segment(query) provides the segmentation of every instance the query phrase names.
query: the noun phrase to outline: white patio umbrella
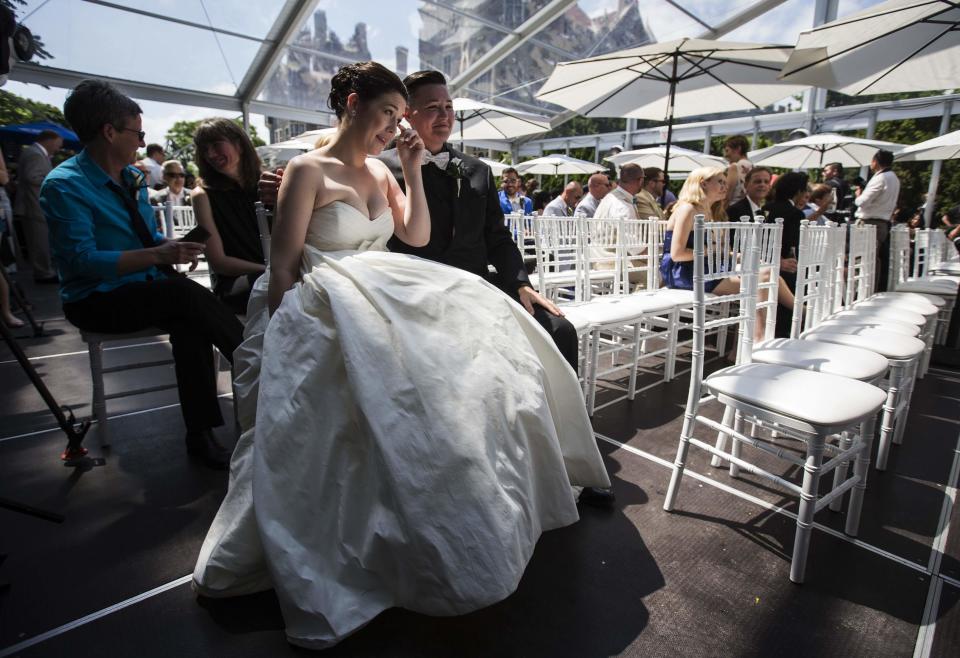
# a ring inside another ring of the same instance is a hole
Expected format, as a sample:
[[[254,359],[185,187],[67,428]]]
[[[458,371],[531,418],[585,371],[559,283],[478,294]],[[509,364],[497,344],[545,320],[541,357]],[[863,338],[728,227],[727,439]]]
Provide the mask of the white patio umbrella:
[[[515,168],[521,174],[557,175],[589,174],[607,171],[606,166],[560,154],[540,157],[517,164]]]
[[[482,162],[490,167],[494,176],[498,177],[502,174],[503,170],[512,166],[508,163],[504,163],[495,161],[487,158],[479,158],[481,162]]]
[[[863,11],[802,32],[796,45],[780,76],[783,81],[827,88],[851,95],[915,91],[957,87],[960,68],[960,6],[953,0],[889,0]]]
[[[895,160],[902,162],[955,159],[960,158],[960,129],[905,148],[895,156]]]
[[[668,163],[674,118],[717,112],[758,109],[802,90],[805,86],[781,84],[777,77],[790,53],[790,47],[684,38],[575,61],[559,63],[537,95],[540,100],[557,104],[589,117],[619,117],[665,120],[668,126],[664,163]]]
[[[507,108],[487,104],[465,98],[453,98],[453,105],[457,128],[454,133],[463,148],[463,141],[480,140],[511,140],[519,137],[546,132],[550,130],[549,118],[543,116]]]
[[[312,145],[294,140],[287,140],[285,141],[257,147],[256,150],[264,166],[270,169],[284,165],[294,157],[300,154],[313,149]]]
[[[827,164],[835,162],[845,167],[856,167],[868,165],[877,151],[883,149],[898,153],[905,145],[882,141],[864,139],[831,133],[823,133],[809,136],[749,152],[746,156],[753,164],[794,169],[821,168]]]
[[[680,147],[672,146],[666,171],[679,173],[690,172],[703,166],[713,166],[728,167],[727,161],[721,157],[709,155],[704,153]],[[663,167],[666,156],[666,145],[651,147],[622,152],[604,159],[619,166],[626,164],[637,164],[644,168],[651,167]]]

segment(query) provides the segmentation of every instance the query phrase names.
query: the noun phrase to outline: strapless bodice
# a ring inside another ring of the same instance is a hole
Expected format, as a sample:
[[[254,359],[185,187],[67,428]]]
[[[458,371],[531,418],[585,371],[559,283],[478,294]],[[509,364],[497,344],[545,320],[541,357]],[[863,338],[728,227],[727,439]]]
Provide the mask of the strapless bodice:
[[[370,250],[385,251],[387,242],[394,232],[392,213],[389,207],[377,217],[370,219],[362,212],[349,203],[342,201],[335,201],[327,205],[315,209],[309,221],[305,241],[306,245],[322,252],[341,251],[366,251]]]

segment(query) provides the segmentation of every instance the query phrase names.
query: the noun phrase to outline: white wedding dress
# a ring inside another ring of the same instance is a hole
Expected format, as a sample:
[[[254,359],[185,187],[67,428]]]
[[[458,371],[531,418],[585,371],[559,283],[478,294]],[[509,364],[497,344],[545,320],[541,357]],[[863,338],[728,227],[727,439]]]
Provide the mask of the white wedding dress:
[[[229,490],[204,542],[194,573],[194,589],[207,596],[223,597],[276,588],[291,643],[316,648],[332,645],[395,605],[431,615],[458,615],[501,601],[515,590],[541,532],[574,523],[578,518],[571,486],[609,486],[574,374],[541,326],[518,304],[477,276],[426,260],[384,251],[394,225],[389,211],[372,220],[348,203],[336,202],[315,211],[308,228],[300,282],[289,291],[268,323],[265,274],[251,296],[244,342],[235,354],[235,398],[242,434],[232,458]]]

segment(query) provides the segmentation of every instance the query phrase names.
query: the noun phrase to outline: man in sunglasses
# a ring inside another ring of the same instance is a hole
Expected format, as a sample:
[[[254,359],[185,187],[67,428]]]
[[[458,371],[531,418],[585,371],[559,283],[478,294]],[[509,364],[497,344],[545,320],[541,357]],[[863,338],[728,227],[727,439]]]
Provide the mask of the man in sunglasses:
[[[180,162],[176,160],[169,160],[163,163],[163,180],[167,186],[151,195],[150,200],[153,205],[163,206],[170,200],[174,206],[191,206],[190,191],[185,188],[185,178],[186,174]]]
[[[195,264],[205,245],[198,242],[167,240],[155,230],[154,212],[149,202],[145,175],[129,164],[144,140],[140,107],[110,84],[99,80],[84,80],[67,96],[63,113],[85,148],[52,171],[41,187],[40,202],[49,224],[52,253],[60,274],[60,294],[65,317],[81,330],[100,333],[131,333],[154,327],[170,334],[182,414],[186,427],[186,452],[211,468],[226,469],[230,456],[213,435],[212,428],[222,425],[212,347],[216,347],[229,361],[241,340],[242,326],[233,313],[206,288],[174,271],[174,264]]]

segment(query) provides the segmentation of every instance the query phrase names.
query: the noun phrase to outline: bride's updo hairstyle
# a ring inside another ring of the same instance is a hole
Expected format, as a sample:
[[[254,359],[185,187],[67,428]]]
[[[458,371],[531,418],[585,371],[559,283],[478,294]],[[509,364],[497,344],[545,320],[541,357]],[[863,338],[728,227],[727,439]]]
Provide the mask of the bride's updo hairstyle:
[[[361,102],[367,102],[373,100],[386,93],[395,92],[402,96],[406,102],[408,98],[407,91],[399,77],[394,73],[379,63],[372,61],[366,61],[341,67],[331,80],[331,89],[328,100],[328,105],[342,122],[347,112],[346,104],[348,96],[352,93],[357,93]]]

